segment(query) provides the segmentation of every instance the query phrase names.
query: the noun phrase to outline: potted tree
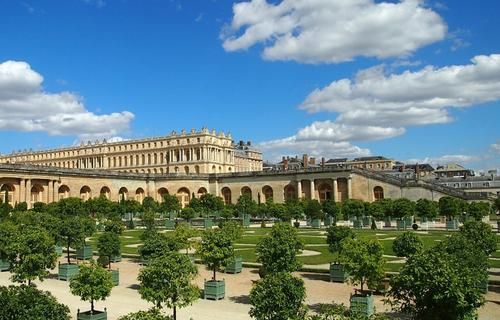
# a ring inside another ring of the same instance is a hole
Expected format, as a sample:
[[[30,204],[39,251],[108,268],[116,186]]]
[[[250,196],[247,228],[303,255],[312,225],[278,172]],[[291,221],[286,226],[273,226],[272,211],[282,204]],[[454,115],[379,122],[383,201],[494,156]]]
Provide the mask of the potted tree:
[[[323,219],[324,215],[321,204],[316,200],[308,200],[304,208],[304,212],[307,218],[311,221],[310,223],[312,228],[320,228],[321,226],[321,220]]]
[[[86,240],[87,237],[91,237],[96,231],[96,225],[95,221],[91,217],[87,215],[81,216],[84,237],[82,242],[75,244],[77,245],[76,252],[76,256],[77,260],[87,260],[93,258],[93,249],[91,245],[87,245]]]
[[[200,198],[200,207],[202,212],[204,216],[204,224],[205,228],[212,228],[213,224],[214,224],[213,220],[210,216],[221,211],[224,207],[224,202],[222,198],[209,193],[204,193]]]
[[[141,261],[141,264],[147,265],[151,260],[161,255],[166,252],[173,251],[177,251],[181,249],[181,245],[178,241],[175,235],[167,233],[152,233],[142,241],[145,243],[138,249]]]
[[[343,215],[347,218],[352,219],[353,223],[355,229],[361,229],[362,227],[362,218],[365,214],[365,207],[363,201],[355,199],[346,199],[342,204],[342,211]]]
[[[324,224],[327,228],[328,227],[332,225],[336,225],[337,220],[340,218],[341,210],[340,211],[340,206],[336,201],[332,199],[327,199],[322,205],[322,209],[325,214]]]
[[[64,239],[63,242],[66,246],[67,258],[67,263],[59,263],[58,279],[67,281],[79,273],[79,268],[77,264],[72,264],[70,257],[70,247],[74,247],[78,244],[83,242],[85,238],[85,233],[83,224],[81,216],[63,215],[58,222],[59,232],[60,236]]]
[[[111,270],[111,262],[113,261],[113,257],[121,256],[121,242],[118,234],[112,231],[106,231],[99,236],[97,246],[100,257],[105,257],[105,262],[107,262],[108,271],[111,273],[113,283],[115,286],[119,285],[119,269]]]
[[[70,290],[73,295],[80,296],[81,300],[90,302],[91,308],[89,311],[81,312],[78,309],[77,320],[107,320],[107,314],[106,309],[102,311],[95,310],[94,305],[94,301],[105,300],[110,295],[113,285],[111,275],[108,271],[97,264],[97,262],[91,259],[89,263],[80,265],[80,269],[79,274],[74,277],[70,280]]]
[[[9,248],[14,238],[15,234],[17,234],[17,228],[14,224],[9,221],[2,221],[0,224],[0,271],[6,271],[10,269],[9,255]]]
[[[207,230],[204,234],[198,252],[202,260],[209,269],[213,270],[213,279],[204,282],[204,298],[217,300],[225,298],[225,280],[219,281],[216,278],[216,273],[218,269],[226,265],[226,264],[234,255],[234,251],[231,240],[227,234],[218,230]]]
[[[185,222],[181,222],[175,227],[174,236],[178,244],[181,249],[185,249],[185,253],[193,263],[195,259],[194,255],[189,253],[189,250],[193,248],[193,242],[192,238],[196,236],[196,231],[192,228],[191,228],[190,224]]]
[[[178,198],[174,195],[165,194],[163,198],[163,202],[159,205],[161,211],[167,214],[168,218],[165,222],[165,227],[169,230],[173,230],[175,227],[175,220],[177,216],[177,212],[181,209],[181,205]]]
[[[148,266],[140,271],[138,278],[140,285],[139,292],[142,298],[153,303],[158,310],[164,305],[173,309],[173,319],[177,320],[177,308],[188,306],[198,299],[199,295],[199,289],[191,283],[198,273],[195,265],[191,263],[187,256],[176,252],[167,252],[151,262]]]
[[[400,198],[393,201],[393,209],[394,215],[397,219],[397,230],[406,229],[407,227],[411,227],[412,223],[411,222],[415,213],[415,203],[407,198]]]
[[[46,230],[37,226],[25,226],[19,230],[19,232],[12,240],[10,244],[10,257],[9,261],[11,266],[12,280],[18,282],[26,282],[30,285],[33,280],[37,279],[42,280],[50,275],[47,269],[54,269],[57,255],[54,251],[54,242]]]
[[[355,294],[351,295],[350,302],[351,311],[359,315],[370,316],[374,313],[374,305],[372,292],[369,290],[365,290],[365,285],[372,287],[378,287],[384,275],[383,269],[385,261],[383,254],[383,248],[377,240],[362,238],[348,238],[342,242],[341,259],[344,269],[348,272],[350,282],[354,285],[360,285],[360,289],[355,291]]]
[[[458,229],[458,221],[455,219],[461,214],[461,205],[458,199],[450,196],[446,196],[440,198],[438,202],[440,214],[446,216],[446,230],[454,230]]]
[[[349,274],[345,271],[343,266],[340,262],[340,256],[342,249],[342,242],[344,239],[353,238],[355,237],[355,233],[349,227],[345,226],[330,226],[327,231],[327,237],[326,241],[329,246],[329,251],[336,255],[335,261],[330,264],[330,281],[337,282],[345,282],[348,278]]]
[[[243,230],[242,226],[239,221],[227,221],[222,224],[221,231],[225,233],[230,238],[232,242],[234,242],[241,238],[243,234]],[[226,273],[232,273],[234,274],[242,272],[242,257],[238,257],[234,256],[233,258],[228,260],[225,266],[224,271]]]

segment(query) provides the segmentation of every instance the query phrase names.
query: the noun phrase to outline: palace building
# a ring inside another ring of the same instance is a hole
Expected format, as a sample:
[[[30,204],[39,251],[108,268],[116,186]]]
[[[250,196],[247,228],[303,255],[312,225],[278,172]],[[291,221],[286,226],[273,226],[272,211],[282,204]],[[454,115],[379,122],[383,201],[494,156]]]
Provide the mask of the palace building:
[[[214,130],[210,131],[205,127],[198,131],[192,128],[190,132],[183,130],[178,134],[174,131],[168,136],[144,139],[115,142],[100,141],[83,143],[80,146],[40,151],[21,151],[0,157],[0,163],[7,163],[14,164],[19,163],[63,168],[84,169],[101,169],[124,172],[169,174],[170,173],[196,174],[203,173],[224,173],[254,171],[262,171],[262,152],[252,147],[250,142],[241,141],[236,145],[232,140],[231,134],[226,134],[222,131],[218,133]]]

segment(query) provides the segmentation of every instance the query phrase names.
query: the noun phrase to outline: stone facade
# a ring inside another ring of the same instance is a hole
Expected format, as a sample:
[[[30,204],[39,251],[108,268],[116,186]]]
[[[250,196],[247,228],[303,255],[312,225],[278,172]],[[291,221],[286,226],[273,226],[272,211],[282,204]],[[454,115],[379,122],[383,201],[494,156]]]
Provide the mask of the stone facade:
[[[124,172],[168,174],[169,173],[197,174],[204,173],[225,173],[245,171],[257,171],[262,170],[262,153],[258,150],[251,147],[249,141],[245,146],[235,145],[230,134],[218,133],[214,130],[210,132],[206,127],[199,131],[193,129],[188,133],[183,129],[180,134],[172,132],[169,136],[136,140],[131,140],[116,142],[99,142],[83,144],[77,147],[73,147],[40,151],[15,152],[10,155],[0,157],[0,163],[19,163],[75,169],[103,169]]]
[[[350,169],[326,168],[302,171],[268,172],[263,171],[214,174],[153,174],[129,172],[119,172],[108,170],[97,170],[62,168],[16,164],[0,164],[0,198],[4,203],[7,197],[10,204],[27,201],[29,208],[36,202],[48,203],[69,197],[78,197],[85,200],[103,195],[113,201],[124,199],[134,199],[140,202],[148,195],[161,203],[164,194],[176,195],[184,206],[189,202],[192,196],[198,197],[205,193],[211,193],[224,199],[226,203],[235,203],[241,194],[249,194],[256,202],[264,202],[271,196],[275,202],[282,202],[290,198],[316,199],[322,202],[329,198],[339,201],[351,198],[369,201],[384,198],[397,198],[404,197],[414,200],[425,198],[437,200],[444,195],[450,195],[470,200],[489,200],[486,196],[479,197],[473,194],[467,194],[455,189],[438,185],[431,182],[395,179],[379,173],[355,168]]]

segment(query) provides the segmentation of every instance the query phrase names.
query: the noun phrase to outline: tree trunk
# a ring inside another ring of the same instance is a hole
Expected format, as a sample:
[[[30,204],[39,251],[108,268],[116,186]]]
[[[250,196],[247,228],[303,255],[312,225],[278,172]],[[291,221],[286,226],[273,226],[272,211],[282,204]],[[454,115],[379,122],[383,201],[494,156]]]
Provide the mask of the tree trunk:
[[[216,269],[218,268],[214,267],[213,274],[213,280],[216,281]]]
[[[68,240],[67,251],[67,260],[69,265],[70,263],[70,254],[69,250],[70,246],[69,247],[69,242]]]
[[[95,301],[91,300],[91,314],[95,313],[94,312],[94,302]]]
[[[176,307],[174,304],[173,311],[173,319],[176,320]]]
[[[109,256],[108,259],[109,259],[108,262],[108,269],[111,270],[111,256]]]

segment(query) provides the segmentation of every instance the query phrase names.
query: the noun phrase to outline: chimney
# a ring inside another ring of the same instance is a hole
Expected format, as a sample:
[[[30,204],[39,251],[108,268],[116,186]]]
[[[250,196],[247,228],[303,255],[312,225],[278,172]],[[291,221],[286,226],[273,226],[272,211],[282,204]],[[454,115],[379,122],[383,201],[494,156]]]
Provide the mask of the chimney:
[[[284,161],[283,166],[285,171],[289,170],[288,169],[288,159],[284,159]]]
[[[323,156],[321,159],[321,167],[325,168],[323,167],[325,167],[325,159]]]
[[[316,159],[313,157],[312,156],[309,160],[309,164],[311,165],[315,165],[316,163]]]
[[[285,162],[286,158],[285,156],[282,156],[282,162]]]
[[[244,144],[244,141],[242,140],[239,141],[239,145],[241,148]]]
[[[247,141],[247,146],[251,146],[251,141]]]
[[[308,156],[307,154],[303,154],[303,163],[304,169],[307,169],[308,167],[309,162],[308,161]]]

